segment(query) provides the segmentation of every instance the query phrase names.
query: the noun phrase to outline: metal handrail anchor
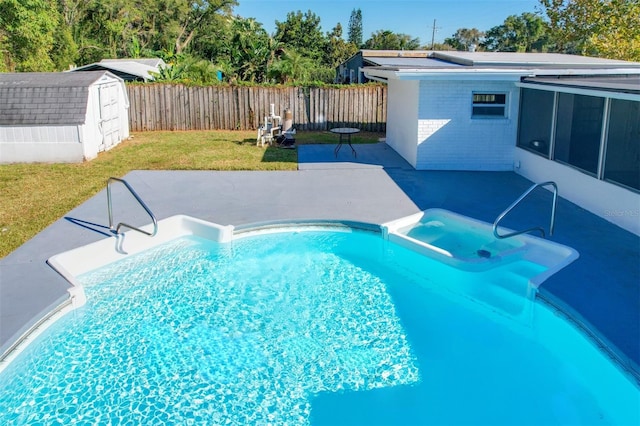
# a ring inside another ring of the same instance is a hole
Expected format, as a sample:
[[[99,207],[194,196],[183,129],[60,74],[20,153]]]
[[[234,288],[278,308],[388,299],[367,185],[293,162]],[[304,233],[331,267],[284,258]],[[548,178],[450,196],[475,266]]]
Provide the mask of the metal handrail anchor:
[[[111,231],[115,232],[116,236],[120,234],[120,228],[125,227],[153,237],[157,234],[158,228],[157,220],[155,216],[144,202],[130,185],[125,180],[114,177],[110,177],[107,182],[107,201],[108,205],[109,227]],[[111,184],[114,180],[123,184],[152,219],[153,225],[153,231],[149,232],[123,222],[119,222],[114,228],[112,206]]]
[[[517,231],[505,234],[499,234],[498,227],[499,222],[521,202],[534,190],[539,187],[551,186],[553,189],[553,197],[551,215],[549,230],[549,236],[552,236],[554,231],[556,211],[558,190],[556,183],[552,181],[548,181],[533,185],[499,215],[493,224],[493,233],[496,238],[501,239],[507,238],[526,233],[537,231],[541,233],[544,238],[546,233],[542,227],[535,227],[520,231]]]

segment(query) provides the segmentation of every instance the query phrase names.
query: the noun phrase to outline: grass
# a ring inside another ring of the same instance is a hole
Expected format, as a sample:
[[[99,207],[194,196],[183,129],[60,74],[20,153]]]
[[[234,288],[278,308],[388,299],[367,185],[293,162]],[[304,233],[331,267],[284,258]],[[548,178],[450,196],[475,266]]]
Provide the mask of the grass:
[[[79,164],[18,164],[0,165],[0,258],[4,257],[71,210],[105,188],[109,176],[121,177],[134,170],[297,170],[297,151],[293,150],[255,146],[256,131],[193,131],[188,132],[153,132],[135,133],[133,138],[120,144],[111,150],[100,154],[96,159]],[[337,143],[337,136],[328,132],[299,132],[296,136],[296,144],[325,143]],[[382,134],[364,132],[352,138],[352,143],[375,143]]]

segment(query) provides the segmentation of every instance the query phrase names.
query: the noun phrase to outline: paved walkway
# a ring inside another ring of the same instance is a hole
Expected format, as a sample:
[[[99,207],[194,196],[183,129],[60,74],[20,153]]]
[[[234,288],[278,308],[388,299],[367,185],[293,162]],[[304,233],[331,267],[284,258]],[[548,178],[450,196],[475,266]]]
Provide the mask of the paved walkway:
[[[186,214],[217,223],[239,226],[272,221],[322,219],[340,219],[378,224],[429,208],[443,208],[490,222],[532,183],[512,172],[466,172],[416,171],[384,143],[356,146],[357,158],[348,150],[341,150],[336,158],[333,153],[334,145],[305,145],[299,147],[299,171],[284,172],[133,171],[125,177],[160,219],[177,214]],[[640,238],[562,199],[558,206],[556,234],[550,239],[577,249],[581,255],[578,260],[550,278],[540,289],[544,297],[562,304],[580,320],[590,324],[635,367],[640,361]],[[66,299],[68,284],[44,262],[52,255],[105,237],[98,228],[81,226],[81,221],[107,225],[106,194],[102,192],[70,212],[0,262],[0,353],[4,352],[19,335],[45,313]],[[547,222],[550,196],[544,191],[534,193],[530,203],[505,222],[505,226],[518,229]],[[149,219],[131,203],[120,201],[114,205],[116,218],[126,212],[133,225],[144,225]]]

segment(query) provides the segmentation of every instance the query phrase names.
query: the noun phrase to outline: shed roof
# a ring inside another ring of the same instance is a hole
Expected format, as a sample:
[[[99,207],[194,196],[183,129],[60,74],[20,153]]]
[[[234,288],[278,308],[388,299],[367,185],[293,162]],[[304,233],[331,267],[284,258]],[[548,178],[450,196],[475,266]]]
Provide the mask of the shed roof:
[[[105,71],[78,73],[0,73],[0,125],[12,126],[29,125],[69,125],[84,124],[86,115],[89,89],[97,81],[107,78],[116,79],[118,78]]]

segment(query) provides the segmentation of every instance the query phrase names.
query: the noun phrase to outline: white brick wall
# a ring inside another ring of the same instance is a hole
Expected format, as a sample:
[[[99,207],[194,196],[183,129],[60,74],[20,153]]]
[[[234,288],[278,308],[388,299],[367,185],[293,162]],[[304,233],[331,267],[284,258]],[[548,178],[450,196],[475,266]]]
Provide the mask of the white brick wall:
[[[519,99],[519,92],[513,81],[457,81],[435,80],[433,81],[420,81],[419,86],[417,152],[416,169],[455,170],[485,170],[500,171],[513,169],[513,158],[517,133],[517,115]],[[507,118],[471,119],[473,92],[500,93],[507,93]]]
[[[416,167],[418,130],[416,123],[418,117],[419,101],[419,82],[416,80],[411,81],[389,80],[388,84],[387,113],[387,120],[386,143],[397,152],[414,167]]]

